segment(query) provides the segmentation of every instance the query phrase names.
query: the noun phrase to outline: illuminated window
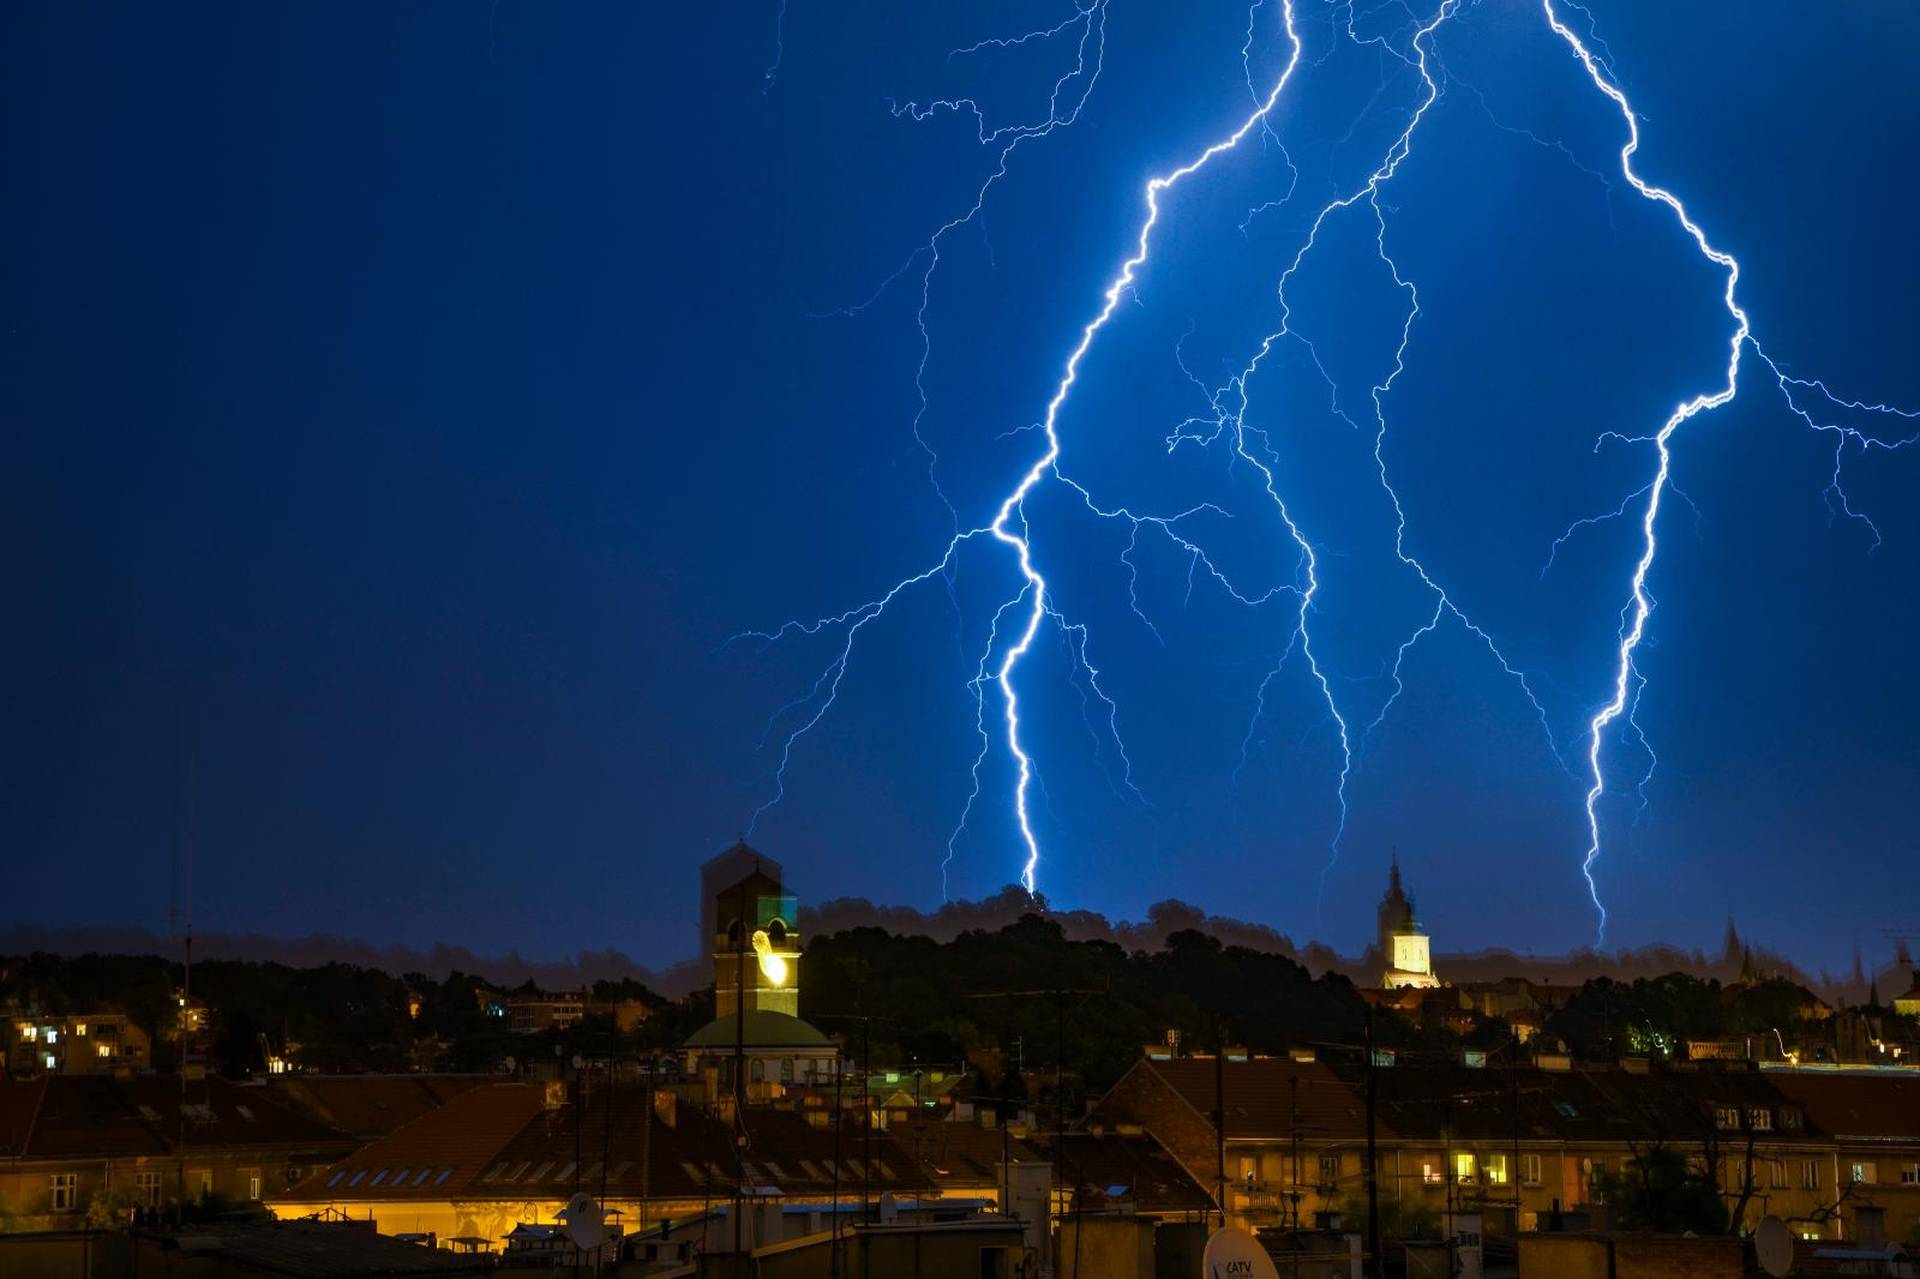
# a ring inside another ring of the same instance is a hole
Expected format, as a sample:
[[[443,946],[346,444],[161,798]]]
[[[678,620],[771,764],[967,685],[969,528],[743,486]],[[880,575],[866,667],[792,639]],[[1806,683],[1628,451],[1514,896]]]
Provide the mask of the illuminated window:
[[[1851,1179],[1852,1184],[1870,1185],[1875,1184],[1877,1179],[1877,1164],[1873,1162],[1854,1162],[1851,1166]]]
[[[1509,1184],[1509,1174],[1507,1156],[1503,1154],[1488,1154],[1484,1160],[1484,1164],[1486,1180],[1488,1185],[1503,1186]]]
[[[1455,1179],[1462,1184],[1473,1184],[1476,1180],[1476,1160],[1473,1154],[1466,1152],[1459,1152],[1452,1155],[1452,1162]]]
[[[112,1054],[109,1045],[103,1042],[97,1042],[95,1048],[97,1058],[107,1058]]]
[[[68,1212],[73,1210],[77,1203],[77,1174],[70,1173],[51,1174],[50,1181],[50,1206],[52,1212]]]
[[[1520,1156],[1520,1172],[1522,1183],[1526,1185],[1537,1186],[1541,1184],[1541,1156],[1535,1153],[1525,1153]]]
[[[37,1025],[23,1024],[18,1027],[22,1042],[37,1042],[39,1031]]]
[[[72,1029],[75,1036],[80,1037],[86,1036],[88,1032],[88,1025],[84,1022],[75,1023]]]
[[[1444,1179],[1442,1172],[1432,1163],[1423,1162],[1421,1166],[1422,1180],[1425,1185],[1437,1185],[1442,1183]]]
[[[250,1201],[257,1201],[261,1198],[262,1186],[260,1169],[255,1168],[241,1169],[246,1188],[246,1198]]]

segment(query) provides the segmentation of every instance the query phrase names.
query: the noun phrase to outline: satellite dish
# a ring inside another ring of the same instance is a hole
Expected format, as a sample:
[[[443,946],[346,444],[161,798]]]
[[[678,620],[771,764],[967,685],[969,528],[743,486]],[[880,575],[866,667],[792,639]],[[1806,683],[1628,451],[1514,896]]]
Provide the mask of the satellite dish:
[[[1753,1235],[1756,1259],[1761,1269],[1774,1279],[1783,1279],[1791,1273],[1794,1265],[1794,1242],[1791,1232],[1782,1220],[1776,1216],[1768,1215],[1760,1221]]]
[[[601,1207],[584,1193],[578,1193],[556,1214],[565,1222],[568,1236],[582,1251],[594,1251],[606,1238],[605,1214]]]
[[[1203,1275],[1208,1279],[1279,1279],[1272,1259],[1251,1233],[1235,1228],[1221,1228],[1209,1237],[1203,1256]]]

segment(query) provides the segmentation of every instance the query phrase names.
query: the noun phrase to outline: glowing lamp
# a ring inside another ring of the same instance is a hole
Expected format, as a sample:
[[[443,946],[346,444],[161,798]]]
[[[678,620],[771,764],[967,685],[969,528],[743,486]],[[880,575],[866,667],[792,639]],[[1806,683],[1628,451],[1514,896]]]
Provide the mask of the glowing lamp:
[[[757,956],[761,972],[771,986],[780,987],[785,985],[789,976],[789,966],[785,958],[774,952],[770,938],[765,930],[756,930],[752,936],[752,944]]]

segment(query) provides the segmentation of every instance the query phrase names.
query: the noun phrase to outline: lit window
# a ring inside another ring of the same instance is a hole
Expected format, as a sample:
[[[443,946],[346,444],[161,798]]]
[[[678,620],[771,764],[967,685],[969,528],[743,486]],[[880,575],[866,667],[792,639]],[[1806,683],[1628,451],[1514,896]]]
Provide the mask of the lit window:
[[[70,1212],[77,1206],[77,1174],[69,1173],[51,1174],[50,1181],[50,1203],[52,1212]]]
[[[98,1058],[107,1058],[112,1054],[109,1045],[103,1042],[97,1042],[95,1046],[96,1054]]]
[[[1473,1153],[1459,1152],[1451,1156],[1455,1180],[1463,1184],[1470,1184],[1476,1181],[1476,1161]]]
[[[21,1024],[18,1029],[23,1042],[37,1042],[40,1030],[37,1026],[29,1024]]]
[[[1487,1184],[1498,1186],[1508,1185],[1509,1173],[1506,1154],[1489,1154],[1483,1159]]]
[[[72,1030],[75,1036],[80,1037],[86,1036],[88,1032],[88,1025],[84,1022],[74,1023]]]
[[[242,1171],[246,1186],[246,1198],[251,1201],[258,1201],[261,1197],[262,1186],[260,1170],[256,1169],[244,1169]]]
[[[59,1032],[55,1027],[49,1026],[44,1028],[44,1035],[47,1043],[52,1044],[57,1042],[59,1037]]]
[[[1441,1184],[1444,1178],[1441,1172],[1431,1163],[1423,1162],[1421,1166],[1422,1178],[1423,1183],[1429,1185]]]
[[[1877,1179],[1877,1164],[1873,1162],[1854,1162],[1851,1166],[1851,1180],[1853,1184],[1870,1185],[1875,1184]]]

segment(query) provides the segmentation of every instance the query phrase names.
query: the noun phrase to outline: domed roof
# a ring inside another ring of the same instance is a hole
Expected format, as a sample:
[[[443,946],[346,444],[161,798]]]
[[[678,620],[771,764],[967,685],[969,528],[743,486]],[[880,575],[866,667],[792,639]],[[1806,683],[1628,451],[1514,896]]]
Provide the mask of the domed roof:
[[[744,1046],[749,1049],[788,1048],[828,1048],[833,1045],[826,1035],[798,1017],[770,1010],[751,1010],[745,1015]],[[738,1041],[735,1016],[729,1015],[711,1021],[688,1038],[684,1046],[691,1049],[732,1049]]]

